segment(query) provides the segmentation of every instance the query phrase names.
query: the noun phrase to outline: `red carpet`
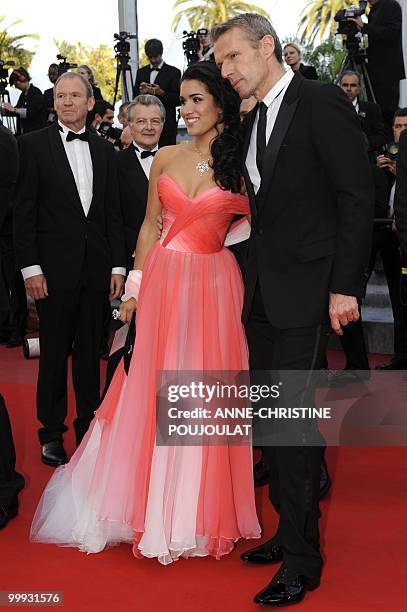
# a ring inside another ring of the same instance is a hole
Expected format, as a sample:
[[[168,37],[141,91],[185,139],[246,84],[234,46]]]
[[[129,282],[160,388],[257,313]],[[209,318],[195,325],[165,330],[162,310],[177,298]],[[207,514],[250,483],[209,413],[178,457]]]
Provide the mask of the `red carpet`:
[[[273,567],[247,567],[239,561],[239,553],[251,546],[250,542],[240,542],[235,552],[218,562],[211,558],[183,560],[166,567],[153,560],[135,560],[129,547],[123,545],[96,555],[86,555],[74,549],[28,543],[28,531],[36,504],[53,469],[40,463],[35,414],[35,386],[37,361],[24,361],[19,349],[7,350],[0,346],[0,389],[6,400],[13,426],[18,458],[18,469],[26,477],[27,485],[21,496],[21,513],[0,534],[0,590],[37,591],[64,591],[64,610],[132,611],[138,610],[178,612],[223,611],[247,611],[259,609],[251,601],[254,594],[267,583],[275,571]],[[327,452],[329,466],[334,483],[331,495],[322,505],[321,535],[326,562],[321,588],[307,596],[299,608],[305,612],[383,611],[390,612],[406,610],[405,585],[407,581],[406,551],[407,547],[406,513],[407,507],[407,449],[389,448],[331,448]],[[272,535],[276,520],[263,488],[258,495],[258,509],[261,522],[266,525],[265,540]],[[73,438],[71,431],[65,436],[68,453],[73,451]],[[332,365],[340,367],[340,355],[333,354]]]

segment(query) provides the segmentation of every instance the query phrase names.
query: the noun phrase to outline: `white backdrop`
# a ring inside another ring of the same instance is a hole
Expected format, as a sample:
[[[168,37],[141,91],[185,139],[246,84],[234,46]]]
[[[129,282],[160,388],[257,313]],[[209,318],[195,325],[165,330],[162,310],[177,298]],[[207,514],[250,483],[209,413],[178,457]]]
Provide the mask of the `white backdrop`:
[[[403,29],[402,34],[403,44],[404,62],[407,70],[407,0],[399,0],[402,7],[403,15]],[[407,80],[405,79],[400,82],[400,107],[407,107]]]

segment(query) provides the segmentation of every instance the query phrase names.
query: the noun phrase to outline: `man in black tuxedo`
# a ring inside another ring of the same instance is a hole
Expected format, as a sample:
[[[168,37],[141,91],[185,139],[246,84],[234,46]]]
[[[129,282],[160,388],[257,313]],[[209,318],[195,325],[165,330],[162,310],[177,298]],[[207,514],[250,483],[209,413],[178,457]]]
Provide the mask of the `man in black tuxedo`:
[[[373,194],[367,151],[357,118],[343,92],[335,86],[304,79],[300,73],[284,72],[281,44],[269,21],[258,14],[242,14],[212,30],[216,61],[242,99],[254,94],[259,103],[246,118],[246,135],[243,152],[245,181],[251,204],[252,228],[245,284],[243,319],[246,324],[251,368],[254,372],[294,370],[309,372],[319,368],[326,346],[330,325],[336,333],[342,334],[341,326],[359,317],[357,298],[362,296],[364,275],[370,248],[370,232],[373,216]],[[270,498],[280,517],[278,532],[268,543],[242,555],[243,560],[258,563],[283,563],[270,584],[254,598],[256,603],[273,606],[285,605],[300,601],[307,591],[318,587],[322,566],[318,530],[321,447],[306,444],[319,434],[311,423],[309,430],[301,431],[296,444],[269,446]],[[311,394],[308,388],[298,390],[289,385],[285,390],[285,406],[304,406],[303,400],[298,391]],[[295,435],[294,423],[287,423],[288,430]]]
[[[123,216],[126,242],[126,253],[127,269],[132,271],[134,262],[133,257],[139,232],[144,219],[147,204],[149,175],[154,156],[158,149],[158,144],[165,121],[165,109],[158,97],[148,94],[138,95],[127,107],[128,125],[133,138],[132,144],[126,149],[120,152],[117,157],[121,207]]]
[[[369,147],[369,156],[375,165],[377,153],[386,143],[386,132],[381,109],[379,105],[372,102],[366,101],[360,99],[361,89],[360,77],[357,72],[348,70],[341,75],[340,85],[353,105],[356,113],[360,119],[362,129],[367,138]]]
[[[166,112],[166,119],[163,131],[160,140],[160,147],[170,145],[176,144],[177,130],[177,108],[181,104],[179,103],[181,71],[176,68],[165,63],[163,59],[163,46],[160,40],[154,39],[146,41],[145,48],[146,55],[149,58],[150,64],[140,68],[137,72],[134,88],[134,98],[140,94],[151,94],[157,96],[164,105]]]
[[[39,431],[43,463],[59,465],[67,461],[62,441],[67,411],[67,369],[68,357],[72,350],[72,367],[77,417],[74,423],[77,444],[86,432],[100,401],[99,352],[101,341],[105,300],[110,291],[110,299],[120,297],[123,288],[126,269],[123,230],[118,190],[115,152],[113,146],[85,127],[86,118],[94,103],[91,84],[75,73],[64,73],[55,84],[55,104],[58,120],[48,128],[23,137],[20,144],[20,173],[15,211],[15,234],[16,256],[23,275],[28,293],[36,300],[40,323],[40,359],[37,392],[38,417],[42,425]]]
[[[363,34],[368,34],[368,71],[376,98],[377,103],[381,106],[385,123],[390,132],[394,113],[398,106],[400,93],[399,82],[405,78],[405,71],[402,44],[402,10],[400,4],[397,0],[368,0],[371,7],[367,24],[361,19],[352,19]]]
[[[27,304],[25,287],[20,273],[17,268],[16,264],[13,240],[13,211],[14,194],[18,173],[18,149],[16,140],[12,133],[0,123],[0,286],[0,343],[6,343],[7,348],[12,348],[21,345],[25,331],[27,311]]]

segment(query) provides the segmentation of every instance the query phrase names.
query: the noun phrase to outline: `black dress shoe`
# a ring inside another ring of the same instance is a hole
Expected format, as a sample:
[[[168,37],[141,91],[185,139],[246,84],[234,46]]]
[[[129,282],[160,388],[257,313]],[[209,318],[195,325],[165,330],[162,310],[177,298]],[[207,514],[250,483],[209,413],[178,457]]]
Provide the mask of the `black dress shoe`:
[[[67,463],[67,456],[61,440],[54,440],[42,445],[41,459],[44,464],[56,467]]]
[[[20,336],[10,336],[6,345],[6,348],[15,348],[22,345],[23,343],[23,338]]]
[[[311,591],[317,588],[321,582],[319,577],[310,578],[303,575],[291,575],[286,566],[284,564],[274,577],[268,586],[260,592],[254,598],[254,602],[258,604],[277,607],[298,603],[302,601],[307,591]]]
[[[324,498],[328,495],[332,482],[328,470],[325,459],[323,459],[321,463],[320,485],[319,496],[320,500]]]
[[[8,522],[18,514],[18,500],[17,498],[5,507],[0,504],[0,529],[4,529]]]
[[[342,387],[348,384],[354,383],[358,383],[364,381],[369,380],[371,376],[369,370],[359,370],[345,369],[338,371],[333,371],[329,372],[328,377],[328,386],[333,387]]]
[[[407,359],[399,359],[395,358],[390,361],[391,362],[380,364],[374,369],[378,370],[382,370],[386,371],[391,370],[406,370],[407,368]]]
[[[282,550],[280,546],[276,544],[274,538],[264,544],[257,547],[249,550],[241,554],[240,559],[247,562],[255,564],[269,564],[281,562],[283,557]]]
[[[254,465],[253,470],[254,483],[255,487],[263,486],[269,482],[269,478],[270,472],[269,467],[263,457]]]

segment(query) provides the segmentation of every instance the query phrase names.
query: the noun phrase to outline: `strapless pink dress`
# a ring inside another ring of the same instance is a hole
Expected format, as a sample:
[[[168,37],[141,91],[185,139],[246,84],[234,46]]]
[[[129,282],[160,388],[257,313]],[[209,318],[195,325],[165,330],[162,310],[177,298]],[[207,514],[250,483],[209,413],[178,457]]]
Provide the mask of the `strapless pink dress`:
[[[163,209],[164,229],[162,239],[152,249],[145,261],[137,311],[137,334],[128,377],[121,366],[117,370],[107,394],[82,442],[68,464],[57,469],[45,489],[33,520],[30,536],[33,541],[77,547],[85,552],[98,552],[109,546],[125,542],[132,544],[135,557],[156,557],[164,565],[180,557],[213,555],[216,559],[231,551],[239,538],[259,538],[260,529],[256,513],[252,472],[252,449],[247,446],[155,446],[156,373],[160,370],[248,370],[248,351],[241,319],[243,292],[241,276],[234,255],[222,245],[234,214],[249,214],[248,198],[214,187],[192,199],[187,196],[170,176],[163,175],[158,178],[158,190]]]

